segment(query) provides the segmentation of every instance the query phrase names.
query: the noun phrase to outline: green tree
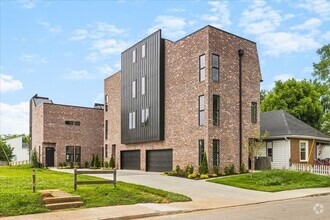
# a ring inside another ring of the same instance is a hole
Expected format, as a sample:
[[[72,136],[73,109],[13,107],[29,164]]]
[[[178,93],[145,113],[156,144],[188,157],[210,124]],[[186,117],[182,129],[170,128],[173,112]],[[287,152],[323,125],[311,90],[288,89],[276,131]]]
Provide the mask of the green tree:
[[[38,158],[37,153],[35,149],[33,149],[31,156],[31,167],[34,168],[38,168],[40,167],[40,163]]]
[[[115,163],[114,156],[111,154],[110,162],[109,165],[111,169],[114,169],[115,167]]]
[[[309,82],[305,80],[301,81],[296,81],[295,79],[291,79],[284,82],[280,81],[276,81],[274,89],[270,91],[261,104],[261,110],[265,112],[266,111],[278,110],[282,109],[315,128],[319,129],[320,127],[321,118],[323,114],[323,107],[320,99],[321,95],[319,90],[315,86],[312,82]]]
[[[318,63],[313,63],[314,70],[313,75],[315,76],[321,81],[328,85],[328,89],[330,86],[330,44],[326,44],[328,45],[325,45],[321,48],[317,50],[317,54],[318,54],[320,58],[320,62]]]
[[[8,144],[1,138],[0,139],[0,161],[7,161],[8,163],[12,161],[12,160],[15,155],[13,155],[13,148]]]
[[[202,162],[199,166],[199,171],[200,175],[203,174],[208,174],[209,170],[208,169],[208,165],[206,152],[204,152],[203,155]]]
[[[269,92],[267,90],[263,89],[260,91],[260,102],[262,102],[265,98]]]

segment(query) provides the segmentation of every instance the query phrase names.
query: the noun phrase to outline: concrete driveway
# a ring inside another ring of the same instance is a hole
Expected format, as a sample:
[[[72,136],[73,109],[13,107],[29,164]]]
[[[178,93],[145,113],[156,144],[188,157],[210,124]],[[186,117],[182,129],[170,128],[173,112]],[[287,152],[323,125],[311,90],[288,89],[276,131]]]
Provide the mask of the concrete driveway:
[[[273,193],[242,189],[213,183],[206,182],[205,180],[192,180],[178,177],[164,176],[159,173],[128,170],[118,170],[117,180],[120,181],[143,185],[185,195],[191,198],[193,202],[172,203],[164,205],[156,204],[140,204],[149,208],[157,209],[157,206],[162,207],[161,211],[165,208],[166,210],[181,209],[179,210],[193,209],[197,208],[201,210],[206,209],[242,205],[287,199],[296,198],[318,194],[330,193],[330,188],[310,189],[293,190]],[[98,174],[93,176],[101,177],[107,179],[112,178],[110,175]],[[55,169],[54,170],[65,172],[73,172],[73,170]]]

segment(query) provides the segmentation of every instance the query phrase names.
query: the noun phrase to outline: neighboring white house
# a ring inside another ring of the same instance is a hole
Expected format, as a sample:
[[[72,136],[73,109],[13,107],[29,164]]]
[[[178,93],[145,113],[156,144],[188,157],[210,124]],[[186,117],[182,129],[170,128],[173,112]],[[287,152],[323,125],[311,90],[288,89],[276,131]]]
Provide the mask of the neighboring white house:
[[[8,139],[5,140],[6,143],[10,145],[10,147],[14,148],[13,153],[15,155],[12,161],[12,162],[16,162],[29,160],[29,146],[25,143],[22,142],[22,136],[19,136],[19,137]]]
[[[267,130],[269,134],[264,143],[264,147],[258,152],[260,156],[266,156],[271,157],[271,164],[272,168],[283,169],[288,169],[291,163],[303,163],[314,164],[317,159],[323,160],[330,158],[330,137],[322,133],[316,129],[310,126],[286,112],[282,110],[276,110],[278,111],[265,112],[261,113],[260,125],[262,134]]]

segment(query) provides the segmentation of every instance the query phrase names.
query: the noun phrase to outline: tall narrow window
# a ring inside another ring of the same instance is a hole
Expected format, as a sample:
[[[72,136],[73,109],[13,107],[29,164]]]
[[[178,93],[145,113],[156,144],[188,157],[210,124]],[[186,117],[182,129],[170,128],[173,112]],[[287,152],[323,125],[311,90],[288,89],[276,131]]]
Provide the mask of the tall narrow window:
[[[116,146],[114,143],[112,146],[112,150],[111,154],[115,159],[116,151]]]
[[[132,84],[132,98],[136,98],[136,81],[133,81]]]
[[[132,55],[132,59],[134,64],[136,61],[136,50],[137,49],[133,50]]]
[[[204,96],[199,96],[199,125],[204,125],[205,121],[205,117],[204,104]]]
[[[66,146],[66,162],[74,162],[74,146]]]
[[[141,78],[141,94],[144,95],[145,93],[145,80],[146,80],[145,76]]]
[[[105,139],[108,139],[108,120],[106,120],[105,123]]]
[[[75,152],[74,150],[75,157],[75,161],[73,162],[81,162],[81,147],[79,146],[75,146]]]
[[[216,139],[214,139],[213,142],[213,166],[219,166],[219,152],[220,140]]]
[[[108,109],[108,95],[105,95],[105,110],[107,113]]]
[[[307,161],[308,153],[308,141],[301,141],[299,142],[300,156],[300,161],[305,162]]]
[[[199,80],[200,82],[205,80],[205,55],[201,55],[199,58]]]
[[[198,144],[199,156],[199,164],[203,163],[202,162],[204,151],[204,140],[202,139],[200,140],[198,140]]]
[[[149,108],[145,108],[147,109],[142,109],[141,116],[141,122],[142,126],[148,126],[149,114]]]
[[[215,81],[219,81],[219,56],[215,54],[212,54],[212,79]]]
[[[272,142],[266,142],[266,146],[267,152],[266,153],[267,157],[271,157],[271,161],[273,161],[273,149]]]
[[[104,155],[105,153],[105,158],[109,157],[108,156],[108,144],[105,144],[105,151]]]
[[[251,105],[251,122],[253,123],[257,123],[257,104],[256,102],[252,102]]]
[[[220,117],[220,96],[216,95],[213,95],[213,125],[219,125]]]
[[[135,129],[136,123],[135,124],[136,117],[135,112],[130,112],[129,115],[129,129]]]
[[[145,56],[145,51],[146,53],[145,49],[145,45],[146,44],[142,45],[142,58],[146,57]]]

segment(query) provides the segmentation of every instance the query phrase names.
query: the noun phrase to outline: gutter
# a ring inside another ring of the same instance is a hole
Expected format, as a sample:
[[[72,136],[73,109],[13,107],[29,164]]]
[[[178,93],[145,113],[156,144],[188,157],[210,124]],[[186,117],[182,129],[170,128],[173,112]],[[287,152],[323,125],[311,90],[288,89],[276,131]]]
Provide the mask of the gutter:
[[[275,136],[267,137],[266,140],[279,139],[284,139],[286,140],[290,138],[308,139],[315,139],[317,141],[321,141],[328,142],[330,145],[330,138],[317,137],[313,136],[303,135],[287,135],[283,136],[279,135],[280,136]]]

